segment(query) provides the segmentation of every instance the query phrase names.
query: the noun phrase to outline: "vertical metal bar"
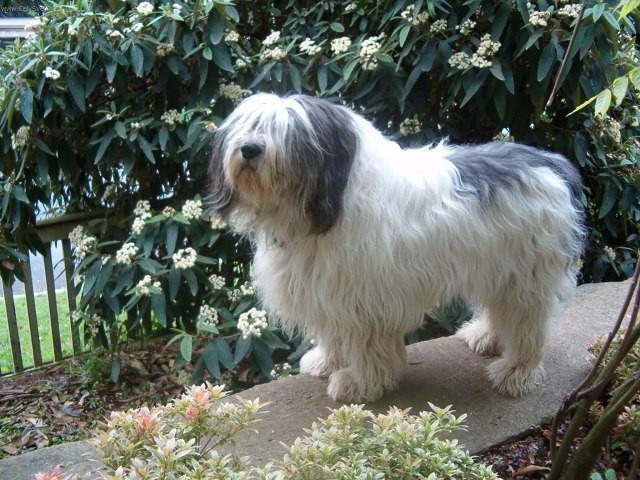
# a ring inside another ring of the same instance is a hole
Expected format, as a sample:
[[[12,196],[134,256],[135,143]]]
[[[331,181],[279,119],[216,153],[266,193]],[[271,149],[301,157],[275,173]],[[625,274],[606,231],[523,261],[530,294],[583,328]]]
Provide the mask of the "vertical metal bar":
[[[37,315],[35,303],[33,283],[30,265],[29,255],[27,252],[27,258],[23,265],[25,292],[25,296],[29,321],[30,335],[35,367],[42,365],[42,358],[40,344]]]
[[[78,324],[72,320],[72,313],[77,309],[75,293],[75,286],[73,278],[73,263],[70,242],[68,238],[64,238],[62,241],[66,286],[67,297],[69,309],[73,348],[74,355],[80,354],[82,350],[78,328]]]
[[[62,352],[60,334],[57,306],[55,287],[55,283],[51,249],[51,243],[49,242],[45,244],[45,252],[44,259],[45,273],[49,310],[55,362],[62,360]]]
[[[8,323],[8,327],[13,361],[14,367],[14,371],[17,372],[24,370],[22,355],[19,337],[15,307],[12,288],[3,278],[2,282]]]

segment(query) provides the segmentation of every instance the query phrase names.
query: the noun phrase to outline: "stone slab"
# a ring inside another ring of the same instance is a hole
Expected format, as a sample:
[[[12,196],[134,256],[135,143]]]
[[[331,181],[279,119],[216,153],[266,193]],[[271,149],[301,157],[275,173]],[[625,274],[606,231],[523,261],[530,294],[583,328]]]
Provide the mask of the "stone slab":
[[[582,285],[573,299],[564,306],[552,323],[550,339],[545,356],[546,379],[533,394],[518,399],[506,398],[494,393],[483,369],[491,361],[473,353],[458,339],[449,336],[408,346],[408,365],[403,373],[399,390],[368,406],[375,411],[384,411],[391,405],[410,407],[416,412],[428,408],[428,401],[442,407],[451,404],[458,413],[468,413],[468,430],[456,435],[471,452],[475,453],[523,434],[553,414],[566,394],[577,385],[590,368],[588,347],[609,331],[614,322],[629,286],[628,282]],[[252,464],[260,465],[271,459],[280,458],[285,450],[281,443],[290,444],[319,417],[327,416],[329,408],[338,407],[326,394],[326,380],[300,375],[257,386],[241,393],[241,397],[271,402],[253,431],[239,435],[233,452],[240,456],[247,456]],[[91,450],[86,443],[80,442],[45,449],[0,461],[0,479],[29,480],[34,473],[61,462],[77,473],[95,472],[97,463],[91,457]]]

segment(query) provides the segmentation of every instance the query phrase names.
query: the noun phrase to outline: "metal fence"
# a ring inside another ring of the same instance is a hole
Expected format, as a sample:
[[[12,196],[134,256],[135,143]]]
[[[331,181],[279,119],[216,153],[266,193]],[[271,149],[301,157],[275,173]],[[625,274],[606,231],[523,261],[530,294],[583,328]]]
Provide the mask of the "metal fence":
[[[70,242],[67,236],[74,227],[87,221],[86,214],[69,214],[59,217],[42,221],[37,224],[36,230],[45,247],[43,257],[49,317],[53,358],[43,360],[42,349],[43,344],[39,332],[39,322],[47,321],[36,309],[36,296],[34,289],[31,265],[28,254],[22,266],[24,277],[24,295],[28,320],[29,343],[23,339],[21,344],[19,324],[21,320],[17,315],[14,294],[14,286],[3,280],[3,289],[9,345],[13,368],[0,370],[0,376],[20,372],[26,368],[39,367],[48,363],[60,361],[64,359],[61,337],[61,322],[70,322],[72,353],[66,357],[82,353],[82,346],[77,324],[71,321],[70,313],[76,310],[76,300],[73,275],[73,265]],[[52,256],[52,243],[61,241],[62,249],[62,258],[63,274],[66,281],[66,293],[69,315],[61,318],[57,303],[57,293],[55,285],[54,264]],[[26,342],[31,347],[33,364],[25,365],[23,347]]]

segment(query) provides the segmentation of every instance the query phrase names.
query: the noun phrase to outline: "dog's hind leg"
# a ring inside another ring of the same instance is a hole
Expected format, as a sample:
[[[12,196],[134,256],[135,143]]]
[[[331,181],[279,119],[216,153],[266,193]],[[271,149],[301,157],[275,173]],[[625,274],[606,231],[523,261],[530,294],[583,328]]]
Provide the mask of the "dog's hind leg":
[[[399,371],[406,365],[406,353],[403,334],[371,331],[368,335],[360,331],[354,333],[353,337],[344,342],[342,351],[346,367],[336,371],[329,376],[328,394],[333,400],[347,403],[356,402],[370,402],[379,399],[385,392],[397,388]]]
[[[519,396],[529,393],[542,378],[544,373],[542,366],[542,355],[547,333],[547,324],[552,313],[555,301],[546,296],[534,291],[518,292],[508,288],[498,301],[493,301],[489,307],[489,319],[499,338],[499,342],[504,349],[502,356],[489,365],[488,374],[497,392],[509,396]]]

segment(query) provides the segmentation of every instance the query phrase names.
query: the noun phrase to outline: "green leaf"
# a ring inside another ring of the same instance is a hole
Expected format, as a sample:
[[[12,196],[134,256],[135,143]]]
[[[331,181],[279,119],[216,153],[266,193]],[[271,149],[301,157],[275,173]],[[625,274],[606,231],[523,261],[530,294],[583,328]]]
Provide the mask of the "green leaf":
[[[636,90],[640,90],[640,67],[636,67],[630,71],[628,75],[631,82]]]
[[[164,294],[151,294],[151,303],[152,307],[161,326],[165,328],[167,327],[166,300]]]
[[[398,38],[400,48],[401,47],[403,47],[411,30],[411,25],[405,25],[400,31]]]
[[[190,335],[184,335],[180,343],[180,351],[181,355],[185,360],[190,362],[192,357],[193,349],[193,337]]]
[[[603,12],[603,16],[612,28],[616,30],[620,30],[620,25],[614,16],[608,11]]]
[[[592,10],[592,14],[593,22],[596,23],[600,18],[604,12],[605,10],[605,5],[601,3],[598,3],[593,6]]]
[[[335,32],[339,33],[343,33],[345,30],[344,26],[340,23],[338,22],[334,22],[330,24],[330,28]]]
[[[466,90],[466,93],[464,98],[459,107],[464,107],[468,101],[472,98],[482,85],[486,79],[489,72],[486,70],[481,70],[476,76],[472,82]]]
[[[21,90],[20,95],[20,109],[22,116],[27,124],[31,124],[32,119],[33,107],[33,93],[30,88],[26,87]]]
[[[293,87],[296,92],[301,93],[302,91],[302,78],[300,72],[297,67],[290,63],[288,70],[291,81]]]
[[[166,244],[167,254],[171,256],[175,252],[179,230],[178,224],[173,222],[169,222],[166,228]]]
[[[547,44],[544,48],[539,58],[537,69],[537,81],[540,82],[545,78],[546,78],[556,58],[556,51],[555,47],[551,44]]]
[[[234,72],[234,68],[232,64],[228,49],[225,44],[221,43],[213,46],[213,60],[216,65],[220,68],[229,72]]]
[[[612,469],[607,469],[605,472],[605,479],[608,480],[617,480],[617,476],[615,471]]]
[[[618,106],[621,104],[625,97],[628,89],[629,82],[629,78],[627,76],[623,76],[618,78],[613,82],[612,89],[613,96],[615,100],[615,105]]]
[[[288,344],[284,342],[274,333],[268,330],[263,330],[261,338],[264,342],[266,342],[269,347],[273,349],[280,349],[289,350],[290,348]]]
[[[168,278],[169,284],[170,300],[174,300],[176,298],[180,285],[181,277],[182,277],[180,269],[173,268],[169,271]]]
[[[115,135],[115,131],[111,130],[105,134],[100,143],[94,160],[94,164],[98,164],[102,158],[110,144]]]
[[[252,346],[252,338],[251,336],[245,339],[241,338],[238,339],[235,346],[234,361],[235,364],[238,364],[241,360],[245,358],[250,351]]]
[[[158,139],[160,147],[164,152],[166,149],[167,144],[169,136],[169,133],[167,129],[163,126],[158,132]]]
[[[610,106],[612,97],[612,93],[609,89],[605,89],[596,96],[595,103],[595,111],[596,115],[604,115],[608,110]]]
[[[224,36],[225,24],[223,20],[218,13],[214,11],[210,14],[208,24],[207,23],[208,39],[212,45],[216,45],[220,43]]]
[[[72,74],[67,77],[67,82],[72,98],[77,106],[82,112],[86,111],[84,86],[76,74]]]
[[[343,72],[343,78],[344,80],[348,80],[350,78],[353,71],[358,64],[359,62],[358,58],[355,58],[344,67]]]
[[[123,139],[127,138],[126,128],[123,122],[117,121],[115,124],[115,130],[119,137]]]
[[[234,360],[233,355],[227,341],[219,337],[214,339],[213,343],[217,351],[219,361],[226,369],[231,371],[235,368],[235,364]]]
[[[624,4],[619,15],[618,19],[621,20],[626,17],[637,8],[640,7],[640,0],[627,0]]]
[[[602,219],[610,213],[615,205],[617,200],[617,190],[612,182],[608,182],[605,186],[603,193],[602,199],[600,203],[600,207],[598,217],[598,219]]]
[[[188,269],[184,269],[186,270],[183,270],[183,275],[185,278],[187,282],[192,295],[196,297],[198,290],[198,283],[197,278],[195,274],[192,270]]]
[[[120,359],[117,357],[112,360],[110,379],[112,383],[117,383],[120,375],[121,366]]]
[[[206,60],[211,61],[213,58],[213,52],[211,48],[209,47],[205,47],[207,48],[203,49],[203,56]]]
[[[155,275],[158,271],[162,269],[162,265],[158,262],[150,258],[142,258],[138,261],[138,265],[144,270],[153,275]]]
[[[326,91],[328,83],[328,69],[326,65],[322,65],[318,70],[317,76],[318,86],[321,92],[322,92]]]
[[[221,373],[219,364],[219,360],[217,350],[214,345],[211,343],[205,347],[202,354],[205,365],[210,374],[215,378],[218,379],[221,377]]]
[[[500,62],[496,60],[497,61],[493,61],[491,65],[490,70],[493,76],[499,80],[505,81],[505,77],[503,72],[501,63]]]
[[[591,474],[590,480],[603,480],[603,478],[601,474],[597,472],[595,472]]]
[[[138,77],[142,77],[144,70],[144,57],[142,49],[138,45],[134,44],[131,48],[130,52],[131,58],[131,63],[133,68],[134,74]]]
[[[155,157],[154,157],[151,144],[141,135],[138,135],[137,139],[136,139],[141,149],[145,155],[152,164],[156,163]]]
[[[596,97],[594,96],[577,106],[573,111],[568,114],[571,115],[576,112],[581,110],[596,100]]]
[[[273,368],[273,361],[270,350],[264,341],[259,338],[254,342],[254,346],[253,353],[257,364],[261,372],[265,377],[270,378],[270,373]]]

